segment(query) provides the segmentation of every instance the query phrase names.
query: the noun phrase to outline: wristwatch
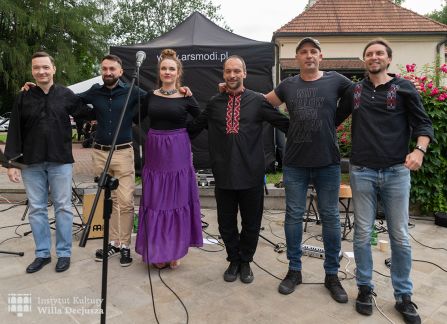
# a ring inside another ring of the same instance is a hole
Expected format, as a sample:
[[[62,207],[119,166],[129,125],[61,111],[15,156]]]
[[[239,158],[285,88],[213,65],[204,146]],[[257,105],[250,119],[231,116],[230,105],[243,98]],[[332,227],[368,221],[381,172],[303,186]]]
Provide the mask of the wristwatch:
[[[416,149],[424,153],[425,155],[427,151],[427,150],[428,149],[420,145],[416,145],[415,148]]]

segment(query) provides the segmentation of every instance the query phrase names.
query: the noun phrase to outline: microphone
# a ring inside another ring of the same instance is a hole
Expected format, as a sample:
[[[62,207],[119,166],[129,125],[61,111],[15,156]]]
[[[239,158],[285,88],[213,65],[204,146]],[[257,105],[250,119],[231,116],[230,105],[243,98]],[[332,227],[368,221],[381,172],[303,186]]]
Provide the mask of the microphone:
[[[136,54],[136,65],[138,69],[142,64],[146,57],[146,53],[143,51],[138,51]]]

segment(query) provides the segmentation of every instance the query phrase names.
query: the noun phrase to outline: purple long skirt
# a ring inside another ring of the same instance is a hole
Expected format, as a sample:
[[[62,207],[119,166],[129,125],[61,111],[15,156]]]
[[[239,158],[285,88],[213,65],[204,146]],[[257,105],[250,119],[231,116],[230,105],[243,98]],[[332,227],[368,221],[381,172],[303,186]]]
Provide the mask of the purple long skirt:
[[[185,129],[169,130],[156,130],[150,129],[147,135],[145,150],[145,162],[142,173],[143,194],[140,201],[138,229],[135,248],[137,253],[141,255],[145,263],[161,263],[179,259],[186,255],[189,247],[197,247],[203,245],[199,196],[195,173],[192,165],[190,140]]]

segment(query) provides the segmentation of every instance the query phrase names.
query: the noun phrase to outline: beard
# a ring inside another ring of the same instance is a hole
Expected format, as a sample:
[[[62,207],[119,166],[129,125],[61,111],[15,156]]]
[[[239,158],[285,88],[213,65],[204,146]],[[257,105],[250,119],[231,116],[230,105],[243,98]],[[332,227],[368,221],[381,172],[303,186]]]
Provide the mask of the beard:
[[[103,76],[102,78],[105,85],[107,86],[111,86],[115,84],[118,80],[118,78],[114,77],[105,77]]]
[[[387,70],[387,66],[380,65],[376,67],[370,67],[368,68],[368,72],[371,74],[378,74],[383,72]]]
[[[240,88],[242,85],[242,81],[240,80],[236,80],[238,81],[234,81],[233,84],[231,84],[227,81],[225,82],[226,84],[227,89],[234,90]]]

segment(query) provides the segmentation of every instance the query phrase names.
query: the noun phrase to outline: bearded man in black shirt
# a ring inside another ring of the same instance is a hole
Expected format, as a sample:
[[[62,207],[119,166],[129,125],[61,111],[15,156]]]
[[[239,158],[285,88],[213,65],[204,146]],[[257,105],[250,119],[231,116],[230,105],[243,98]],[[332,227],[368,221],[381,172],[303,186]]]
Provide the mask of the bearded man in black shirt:
[[[266,101],[263,95],[245,88],[243,82],[247,74],[244,60],[238,56],[230,56],[224,63],[223,77],[225,82],[226,92],[218,94],[210,99],[205,110],[188,126],[188,130],[192,135],[204,128],[208,128],[208,139],[212,168],[215,179],[215,193],[217,208],[219,231],[226,246],[227,260],[231,263],[224,274],[224,280],[228,282],[235,281],[240,272],[240,280],[245,283],[251,283],[254,277],[249,265],[256,250],[263,210],[263,189],[265,168],[262,135],[262,127],[263,121],[267,121],[284,132],[288,131],[289,119]],[[237,225],[237,216],[239,208],[242,220],[242,228],[240,234]]]
[[[353,86],[343,97],[340,103],[336,118],[337,125],[352,113],[352,146],[350,176],[355,216],[354,231],[354,254],[357,267],[356,278],[359,291],[356,303],[356,311],[364,315],[371,315],[373,310],[372,298],[374,285],[372,281],[373,263],[370,238],[375,219],[377,206],[377,195],[380,195],[384,209],[390,241],[392,261],[391,272],[391,281],[394,289],[395,309],[403,315],[405,323],[422,323],[411,299],[413,288],[410,276],[412,259],[408,230],[410,187],[410,172],[420,169],[429,144],[434,138],[432,123],[424,109],[420,95],[409,80],[389,75],[388,68],[392,60],[392,49],[384,39],[376,39],[369,42],[364,48],[363,55],[367,77]],[[410,137],[417,140],[413,150],[409,150]]]
[[[71,199],[72,163],[74,162],[72,154],[70,115],[79,116],[88,115],[90,109],[70,90],[62,86],[54,84],[53,79],[56,69],[53,58],[45,52],[37,52],[32,57],[32,73],[37,86],[27,91],[19,94],[12,110],[5,151],[7,159],[16,160],[28,166],[21,171],[8,165],[8,176],[11,181],[17,183],[23,178],[29,205],[29,219],[36,247],[35,254],[36,258],[26,269],[27,274],[38,271],[45,265],[51,262],[51,237],[47,206],[50,188],[52,201],[54,205],[56,224],[56,253],[58,260],[56,267],[56,272],[62,272],[69,269],[72,244],[72,229],[73,217],[71,205]]]

